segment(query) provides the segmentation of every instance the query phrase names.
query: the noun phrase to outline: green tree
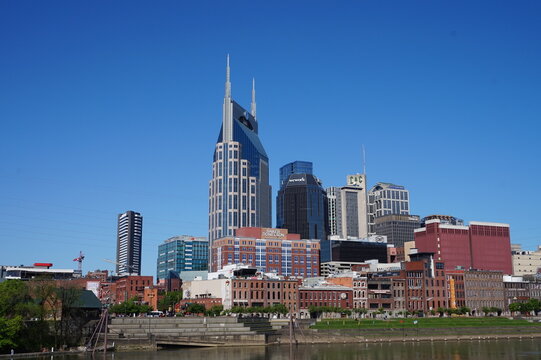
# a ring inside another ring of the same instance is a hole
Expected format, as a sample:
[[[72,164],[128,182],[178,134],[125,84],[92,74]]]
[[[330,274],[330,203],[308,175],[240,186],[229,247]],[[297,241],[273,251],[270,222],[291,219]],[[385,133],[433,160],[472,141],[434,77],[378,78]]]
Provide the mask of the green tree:
[[[512,313],[517,312],[522,312],[522,304],[520,303],[512,303],[509,305],[509,309]]]
[[[158,301],[158,310],[164,311],[168,311],[170,309],[174,309],[174,307],[177,303],[181,301],[183,297],[183,295],[182,291],[174,291],[170,292],[167,292],[164,296],[163,298]]]
[[[272,306],[269,312],[275,314],[280,314],[284,315],[288,313],[289,311],[285,305],[283,304],[276,304]]]
[[[222,313],[224,309],[223,310],[223,305],[215,305],[213,306],[205,313],[209,316],[220,316]]]
[[[471,309],[469,307],[463,306],[457,309],[456,308],[456,313],[460,315],[466,315],[470,313],[471,311]]]
[[[186,311],[190,313],[195,314],[205,313],[205,306],[201,304],[195,303],[193,303],[189,305]]]
[[[22,339],[20,338],[20,334],[23,329],[23,318],[19,315],[10,318],[0,317],[0,352],[5,352],[10,349],[14,349],[18,348],[21,344]]]
[[[528,302],[530,310],[530,311],[534,311],[536,317],[541,310],[541,301],[537,299],[530,299]]]
[[[24,319],[34,316],[35,312],[35,307],[29,292],[29,289],[26,283],[20,280],[7,280],[0,283],[0,317],[12,318],[19,315]]]

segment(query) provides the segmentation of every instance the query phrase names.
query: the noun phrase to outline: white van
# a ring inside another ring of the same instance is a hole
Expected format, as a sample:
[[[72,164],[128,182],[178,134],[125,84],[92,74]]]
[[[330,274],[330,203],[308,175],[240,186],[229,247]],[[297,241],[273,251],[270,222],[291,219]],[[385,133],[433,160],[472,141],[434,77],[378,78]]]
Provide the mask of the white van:
[[[163,312],[161,311],[152,311],[146,314],[148,315],[146,316],[151,317],[161,317],[163,316]]]

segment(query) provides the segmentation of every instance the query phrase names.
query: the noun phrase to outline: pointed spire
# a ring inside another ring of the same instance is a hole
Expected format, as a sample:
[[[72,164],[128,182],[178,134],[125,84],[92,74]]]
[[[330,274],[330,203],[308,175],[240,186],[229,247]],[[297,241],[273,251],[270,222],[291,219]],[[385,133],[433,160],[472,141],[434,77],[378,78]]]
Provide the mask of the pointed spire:
[[[232,141],[233,137],[233,108],[231,96],[230,66],[229,53],[227,56],[226,74],[225,93],[223,106],[223,110],[222,129],[223,129],[222,136],[222,141],[227,142]]]
[[[231,97],[231,91],[230,72],[230,66],[229,53],[227,56],[226,74],[225,93],[225,97]]]
[[[256,120],[256,101],[255,82],[255,78],[253,78],[252,89],[252,96],[251,107],[250,112],[251,110],[251,114]]]

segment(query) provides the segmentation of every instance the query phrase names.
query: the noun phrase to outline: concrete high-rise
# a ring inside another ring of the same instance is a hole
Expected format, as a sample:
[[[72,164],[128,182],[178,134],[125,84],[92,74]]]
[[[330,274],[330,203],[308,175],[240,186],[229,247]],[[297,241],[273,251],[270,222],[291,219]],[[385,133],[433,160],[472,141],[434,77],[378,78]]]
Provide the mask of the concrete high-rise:
[[[140,213],[132,211],[126,211],[126,212],[118,215],[117,242],[117,252],[116,263],[117,261],[116,271],[119,276],[128,275],[135,275],[139,276],[141,272],[142,235],[142,230],[143,218]]]
[[[226,236],[233,236],[235,229],[242,227],[271,227],[271,188],[269,184],[269,159],[259,138],[258,131],[259,126],[256,115],[255,88],[255,80],[252,87],[252,99],[250,111],[246,110],[233,100],[231,95],[230,68],[228,56],[226,70],[225,93],[223,107],[222,125],[214,151],[212,170],[212,179],[209,183],[209,241]]]
[[[389,183],[379,182],[372,187],[368,193],[368,212],[369,234],[375,234],[375,220],[376,218],[388,215],[409,215],[410,208],[409,199],[409,191],[403,186]]]
[[[341,188],[333,187],[327,189],[328,201],[329,236],[337,236],[342,239],[353,238],[365,238],[369,236],[368,225],[366,178],[365,174],[347,175],[347,185]]]
[[[374,231],[377,235],[383,235],[387,237],[387,242],[394,245],[397,247],[404,247],[404,243],[414,241],[414,230],[420,227],[420,217],[416,215],[404,215],[390,214],[375,218]]]
[[[302,239],[315,239],[326,240],[328,232],[327,200],[326,191],[322,188],[320,180],[312,174],[302,173],[290,175],[285,183],[280,189],[277,196],[277,227],[287,229],[292,233],[300,234]]]

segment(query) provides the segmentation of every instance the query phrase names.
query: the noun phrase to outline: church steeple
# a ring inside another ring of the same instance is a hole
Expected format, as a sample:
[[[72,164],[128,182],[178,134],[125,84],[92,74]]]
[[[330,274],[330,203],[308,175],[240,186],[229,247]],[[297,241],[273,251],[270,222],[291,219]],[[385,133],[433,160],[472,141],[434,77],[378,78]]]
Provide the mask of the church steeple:
[[[256,117],[256,99],[255,82],[255,78],[253,78],[252,89],[252,97],[250,110],[251,114],[254,118],[254,119],[258,119]]]

